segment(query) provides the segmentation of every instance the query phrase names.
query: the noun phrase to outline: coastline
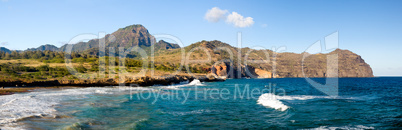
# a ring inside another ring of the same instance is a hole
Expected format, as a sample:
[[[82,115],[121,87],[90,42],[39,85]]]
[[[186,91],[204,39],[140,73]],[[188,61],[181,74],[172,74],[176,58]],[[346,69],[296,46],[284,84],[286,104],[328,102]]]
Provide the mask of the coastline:
[[[0,96],[6,95],[10,95],[18,93],[24,93],[29,92],[40,89],[55,89],[65,87],[78,87],[76,86],[45,86],[41,87],[37,86],[33,86],[31,87],[8,87],[0,88]]]
[[[96,87],[113,86],[117,86],[122,85],[127,86],[142,87],[158,85],[167,85],[178,84],[187,81],[191,82],[192,80],[197,79],[203,82],[219,82],[224,81],[227,79],[220,78],[213,75],[198,76],[182,75],[175,75],[173,76],[156,76],[152,77],[148,76],[140,77],[135,77],[127,78],[123,81],[119,81],[119,79],[112,78],[96,79],[82,79],[60,80],[37,81],[29,82],[20,81],[4,82],[0,82],[0,95],[10,95],[16,93],[20,93],[29,92],[35,89],[46,89],[50,88],[71,87]]]

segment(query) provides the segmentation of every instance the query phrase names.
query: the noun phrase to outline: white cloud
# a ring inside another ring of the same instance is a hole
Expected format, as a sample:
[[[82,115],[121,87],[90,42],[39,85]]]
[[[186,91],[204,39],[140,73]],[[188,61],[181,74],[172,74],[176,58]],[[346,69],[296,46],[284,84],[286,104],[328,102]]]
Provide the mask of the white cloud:
[[[7,46],[8,44],[8,42],[2,42],[1,45],[3,46]]]
[[[204,18],[210,22],[217,22],[221,20],[226,18],[226,16],[225,15],[229,12],[226,10],[222,10],[217,7],[213,7],[213,8],[208,10],[207,13],[206,13]]]
[[[262,24],[261,27],[263,28],[265,28],[269,25],[265,24]]]
[[[228,10],[223,10],[217,7],[213,7],[207,11],[204,17],[207,21],[216,23],[222,20],[226,21],[226,23],[231,24],[232,24],[236,27],[241,27],[241,28],[245,27],[249,27],[253,25],[254,23],[253,18],[251,17],[245,17],[241,15],[236,12],[233,12],[228,14]],[[268,25],[264,24],[263,27],[265,27]]]
[[[236,12],[233,12],[227,16],[226,22],[229,23],[233,24],[236,27],[248,27],[254,24],[253,18],[249,17],[244,18],[244,17]]]

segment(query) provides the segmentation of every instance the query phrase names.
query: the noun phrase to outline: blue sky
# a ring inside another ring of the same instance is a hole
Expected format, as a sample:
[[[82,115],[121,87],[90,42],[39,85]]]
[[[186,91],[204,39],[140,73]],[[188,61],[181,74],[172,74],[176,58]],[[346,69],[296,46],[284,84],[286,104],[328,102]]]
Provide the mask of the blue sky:
[[[318,40],[322,40],[326,36],[339,30],[339,48],[350,50],[360,55],[373,69],[375,76],[402,76],[402,70],[402,15],[402,2],[394,0],[380,1],[355,0],[349,1],[344,0],[310,1],[227,1],[223,0],[203,1],[103,1],[92,0],[44,1],[0,0],[0,46],[8,48],[21,50],[47,44],[53,44],[59,47],[75,36],[85,33],[95,33],[102,32],[111,33],[122,27],[134,24],[142,24],[153,34],[168,34],[176,36],[186,45],[203,40],[219,40],[235,46],[237,41],[237,32],[242,32],[243,47],[261,46],[269,49],[273,47],[286,46],[288,52],[301,53]],[[223,19],[217,22],[211,22],[205,19],[206,12],[214,7],[227,11],[225,17],[235,12],[245,18],[252,17],[252,24],[247,22],[247,27],[236,27],[233,23],[229,23]]]

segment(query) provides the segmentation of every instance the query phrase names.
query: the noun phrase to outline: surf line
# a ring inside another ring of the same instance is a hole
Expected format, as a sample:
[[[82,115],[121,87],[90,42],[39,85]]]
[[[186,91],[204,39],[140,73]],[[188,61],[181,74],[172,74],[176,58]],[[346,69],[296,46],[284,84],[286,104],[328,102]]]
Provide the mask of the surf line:
[[[271,93],[264,93],[266,94],[262,94],[257,101],[257,105],[258,104],[268,107],[273,108],[277,110],[284,111],[288,109],[290,107],[286,105],[284,105],[279,99],[278,101],[277,95],[275,95]]]

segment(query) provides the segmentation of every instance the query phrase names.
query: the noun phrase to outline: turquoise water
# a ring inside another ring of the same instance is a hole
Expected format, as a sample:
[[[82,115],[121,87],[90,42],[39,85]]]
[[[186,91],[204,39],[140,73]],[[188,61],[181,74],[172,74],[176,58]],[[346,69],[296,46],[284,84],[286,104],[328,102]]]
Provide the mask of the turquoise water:
[[[260,129],[265,128],[280,129],[402,129],[402,78],[394,77],[382,77],[380,78],[339,78],[339,96],[327,96],[310,85],[302,78],[264,79],[230,79],[224,82],[186,84],[171,86],[160,86],[141,88],[117,87],[57,89],[49,90],[41,90],[29,93],[0,96],[0,128],[7,129],[15,128],[20,129],[109,129],[113,128],[126,129],[192,129],[218,128],[231,129]],[[325,78],[316,78],[315,81],[325,83]]]

